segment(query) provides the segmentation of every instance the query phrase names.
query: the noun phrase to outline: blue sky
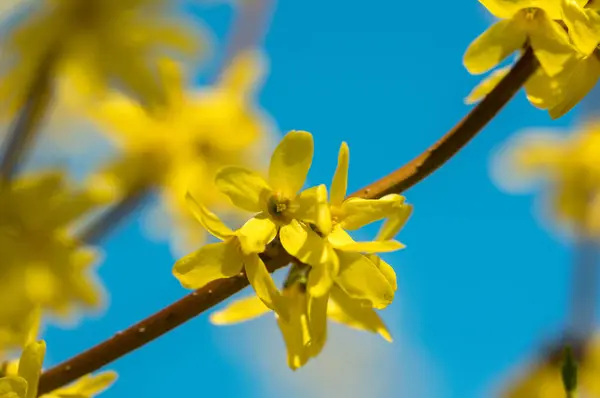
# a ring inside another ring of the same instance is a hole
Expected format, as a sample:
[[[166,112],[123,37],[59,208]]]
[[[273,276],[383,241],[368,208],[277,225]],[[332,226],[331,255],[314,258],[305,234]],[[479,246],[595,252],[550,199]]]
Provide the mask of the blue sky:
[[[513,367],[531,359],[542,344],[559,333],[564,322],[569,274],[570,250],[535,219],[533,196],[509,196],[495,186],[489,171],[490,158],[496,147],[517,132],[528,127],[567,127],[577,122],[578,110],[555,122],[528,104],[521,92],[468,147],[437,172],[404,194],[415,207],[414,214],[398,238],[408,246],[404,251],[385,256],[398,273],[399,285],[395,303],[383,313],[396,340],[392,345],[365,333],[333,328],[329,344],[321,357],[294,374],[285,367],[285,354],[273,319],[267,318],[228,328],[211,327],[206,314],[111,365],[122,377],[104,398],[177,396],[196,397],[377,397],[487,397]],[[316,152],[310,182],[329,183],[342,139],[348,142],[351,152],[350,190],[356,190],[407,162],[452,127],[469,109],[462,101],[480,78],[469,75],[462,65],[462,54],[469,44],[491,21],[477,0],[435,3],[386,1],[370,3],[351,0],[343,3],[306,0],[279,2],[266,42],[271,72],[260,95],[260,103],[276,120],[279,130],[303,129],[315,134]],[[49,364],[61,361],[160,309],[186,293],[169,273],[174,260],[166,244],[147,241],[139,221],[126,224],[105,243],[106,260],[98,271],[110,294],[110,308],[101,314],[86,318],[77,329],[50,328],[47,333]],[[231,11],[226,5],[197,10],[221,40],[231,19]]]

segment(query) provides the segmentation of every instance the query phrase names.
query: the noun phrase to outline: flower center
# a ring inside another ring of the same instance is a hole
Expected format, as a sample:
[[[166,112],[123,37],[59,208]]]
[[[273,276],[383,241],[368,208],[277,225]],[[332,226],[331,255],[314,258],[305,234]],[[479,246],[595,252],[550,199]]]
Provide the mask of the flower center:
[[[290,207],[290,200],[279,195],[280,194],[275,194],[270,196],[267,202],[267,209],[270,216],[275,220],[284,222],[287,220],[286,213]]]

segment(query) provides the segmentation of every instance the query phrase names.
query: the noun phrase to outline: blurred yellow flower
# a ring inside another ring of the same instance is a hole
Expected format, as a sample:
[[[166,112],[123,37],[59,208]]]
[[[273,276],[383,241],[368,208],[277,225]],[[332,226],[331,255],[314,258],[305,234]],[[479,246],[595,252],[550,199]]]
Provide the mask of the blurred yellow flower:
[[[578,234],[596,236],[600,235],[600,161],[600,122],[592,121],[585,124],[578,130],[563,138],[556,135],[532,135],[530,139],[525,135],[505,151],[501,159],[500,167],[512,170],[514,174],[506,175],[508,179],[542,180],[546,182],[545,192],[550,209],[557,220]]]
[[[185,91],[185,75],[177,65],[169,61],[163,62],[161,68],[167,90],[167,106],[158,113],[148,114],[144,108],[122,95],[114,94],[96,109],[92,109],[93,118],[108,136],[125,153],[94,179],[98,184],[98,178],[118,189],[118,195],[126,196],[141,189],[157,188],[176,226],[183,229],[195,246],[204,242],[204,236],[192,221],[186,207],[185,196],[188,191],[202,203],[219,212],[233,212],[233,207],[227,204],[225,196],[218,191],[214,181],[216,172],[224,165],[249,165],[259,163],[257,152],[265,142],[269,127],[263,115],[255,108],[252,97],[263,72],[261,55],[255,52],[246,52],[237,56],[215,85],[196,91]]]
[[[534,364],[518,374],[513,380],[509,381],[500,394],[500,398],[562,398],[566,396],[561,375],[562,355],[557,356]],[[600,339],[596,335],[587,344],[577,366],[577,384],[576,397],[587,398],[600,397]]]
[[[158,74],[158,59],[172,53],[189,57],[196,56],[202,46],[198,35],[184,19],[175,16],[173,3],[162,0],[89,0],[82,2],[78,0],[38,0],[32,3],[32,12],[10,29],[0,43],[3,53],[0,87],[0,99],[7,101],[9,118],[22,106],[30,94],[30,87],[42,70],[50,70],[49,78],[64,78],[88,99],[101,97],[107,93],[108,88],[118,88],[149,106],[160,105],[164,100],[164,85]]]
[[[42,310],[51,311],[58,315],[68,316],[76,306],[97,306],[100,302],[99,290],[90,273],[96,254],[92,249],[83,247],[71,237],[69,230],[79,218],[103,204],[109,199],[105,193],[89,188],[73,191],[66,183],[64,173],[57,171],[49,171],[23,177],[11,185],[0,190],[0,251],[2,258],[0,269],[0,302],[11,304],[0,306],[0,329],[19,330],[24,329],[23,320],[39,306]]]

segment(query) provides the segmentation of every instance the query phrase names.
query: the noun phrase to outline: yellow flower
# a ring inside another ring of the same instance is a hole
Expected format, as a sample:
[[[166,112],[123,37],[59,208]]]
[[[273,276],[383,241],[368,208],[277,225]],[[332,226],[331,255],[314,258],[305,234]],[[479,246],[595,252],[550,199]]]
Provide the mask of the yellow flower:
[[[598,121],[592,121],[582,126],[580,130],[564,138],[558,136],[523,140],[514,145],[504,155],[503,161],[518,173],[519,178],[540,179],[548,183],[546,190],[547,198],[553,214],[558,220],[577,232],[597,236],[600,232],[599,216],[600,212],[600,164],[597,160],[600,155],[600,126]]]
[[[244,230],[252,228],[253,218],[237,231],[233,231],[222,222],[216,215],[187,195],[188,202],[191,210],[203,227],[223,242],[207,244],[196,251],[178,260],[173,267],[173,274],[186,289],[198,289],[217,279],[232,277],[245,270],[246,275],[257,295],[267,306],[275,311],[281,316],[287,319],[287,309],[284,305],[281,295],[274,283],[263,261],[256,252],[248,251],[242,243]]]
[[[330,209],[332,227],[328,233],[315,227],[298,223],[280,231],[280,239],[287,252],[303,263],[311,266],[308,276],[308,290],[312,296],[320,297],[328,293],[335,280],[346,293],[355,298],[367,300],[376,308],[383,308],[393,301],[393,289],[376,265],[361,253],[388,252],[397,250],[404,247],[401,243],[391,240],[368,242],[355,242],[345,230],[356,230],[368,224],[384,218],[394,212],[397,207],[403,205],[404,198],[399,195],[389,195],[378,200],[370,200],[358,198],[344,199],[346,195],[349,160],[349,150],[347,144],[343,143],[340,149],[337,168],[332,181]],[[315,229],[318,235],[311,232]]]
[[[513,53],[523,49],[527,42],[532,47],[535,55],[541,66],[548,75],[553,76],[562,71],[564,63],[576,53],[569,43],[569,37],[562,27],[555,21],[562,18],[561,0],[479,0],[492,14],[500,19],[470,44],[464,56],[463,62],[468,71],[473,74],[482,74],[493,68]]]
[[[392,338],[389,331],[375,310],[365,305],[359,300],[354,299],[345,294],[339,287],[333,285],[330,295],[325,299],[312,297],[307,293],[305,284],[301,281],[296,281],[283,288],[283,294],[288,302],[290,320],[286,322],[276,315],[277,321],[287,348],[288,365],[293,371],[307,363],[309,359],[319,354],[325,344],[327,335],[327,318],[355,329],[378,333],[386,340],[391,342]],[[211,314],[210,319],[213,324],[220,325],[234,324],[256,318],[270,311],[265,305],[254,297],[249,297],[235,301],[222,310]]]
[[[2,39],[5,66],[3,78],[0,88],[0,97],[9,102],[9,116],[22,106],[28,95],[29,86],[40,72],[41,68],[51,68],[53,77],[64,78],[92,99],[106,94],[108,87],[118,87],[131,94],[147,105],[157,105],[164,101],[164,88],[162,82],[156,78],[158,58],[162,56],[175,53],[192,56],[200,47],[194,31],[180,18],[175,18],[173,5],[163,0],[88,0],[84,2],[76,0],[44,0],[35,2],[34,10],[10,29]]]
[[[0,306],[0,324],[3,328],[21,324],[24,317],[38,306],[64,316],[68,315],[75,306],[97,306],[100,302],[99,288],[88,273],[96,257],[94,250],[83,247],[69,235],[69,230],[79,218],[107,201],[108,197],[102,192],[87,188],[76,192],[68,189],[63,173],[50,171],[25,177],[0,191],[0,252],[2,256],[0,287],[0,301],[11,305]]]
[[[507,384],[499,396],[502,398],[560,398],[565,397],[564,385],[561,376],[561,370],[563,355],[561,354],[532,364]],[[600,382],[597,378],[600,374],[600,340],[596,335],[587,344],[584,350],[584,354],[577,366],[577,386],[576,397],[600,397]]]
[[[585,55],[590,55],[593,53],[600,42],[600,17],[595,9],[585,8],[587,0],[562,0],[562,19],[567,27],[569,35],[575,47]]]
[[[100,175],[94,176],[95,183],[117,187],[118,194],[123,196],[144,188],[157,187],[171,218],[196,247],[204,238],[191,222],[184,198],[188,190],[203,204],[220,212],[232,212],[232,207],[227,205],[226,199],[218,190],[214,181],[216,172],[223,166],[235,164],[240,165],[257,163],[257,155],[253,152],[261,148],[269,128],[262,113],[254,107],[252,98],[255,88],[263,73],[262,58],[257,52],[245,52],[236,57],[215,85],[196,91],[185,91],[185,76],[178,66],[168,61],[161,64],[162,72],[167,85],[167,106],[158,114],[149,114],[139,105],[122,95],[114,95],[92,112],[93,118],[117,146],[124,151],[124,155],[113,162]]]
[[[307,225],[312,224],[320,231],[327,233],[331,230],[331,217],[327,200],[327,191],[324,185],[311,188],[299,193],[305,182],[313,157],[313,139],[310,133],[302,131],[293,131],[286,134],[273,153],[270,160],[268,182],[255,172],[236,166],[227,166],[220,169],[216,176],[216,184],[220,191],[229,197],[233,205],[243,210],[258,214],[247,223],[247,227],[240,237],[248,251],[259,253],[263,251],[265,246],[272,241],[279,231],[281,242],[284,248],[304,245],[320,239],[318,234]]]
[[[25,347],[21,355],[20,359],[7,365],[4,377],[0,377],[0,398],[37,398],[37,393],[39,381],[42,370],[42,366],[46,350],[46,345],[44,341],[34,341],[28,343]],[[117,377],[116,373],[111,371],[107,371],[94,376],[90,375],[86,375],[70,385],[55,390],[50,393],[42,395],[40,398],[91,398],[97,395],[112,385]]]

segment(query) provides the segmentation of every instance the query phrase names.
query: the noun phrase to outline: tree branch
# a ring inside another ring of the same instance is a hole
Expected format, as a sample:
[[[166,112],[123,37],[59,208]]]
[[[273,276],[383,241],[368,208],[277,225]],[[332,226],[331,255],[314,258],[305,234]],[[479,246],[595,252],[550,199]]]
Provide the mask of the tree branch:
[[[39,387],[39,395],[50,392],[104,366],[160,336],[200,314],[236,293],[248,285],[247,278],[242,274],[233,278],[217,280],[185,297],[146,319],[92,348],[48,370],[42,374]],[[392,193],[400,193],[414,185],[442,165],[455,154],[488,123],[511,98],[534,72],[538,64],[529,48],[507,76],[495,87],[493,91],[447,134],[418,157],[396,171],[365,188],[351,195],[355,197],[376,198]],[[292,259],[277,244],[271,246],[264,258],[266,264],[271,272],[288,264]]]

